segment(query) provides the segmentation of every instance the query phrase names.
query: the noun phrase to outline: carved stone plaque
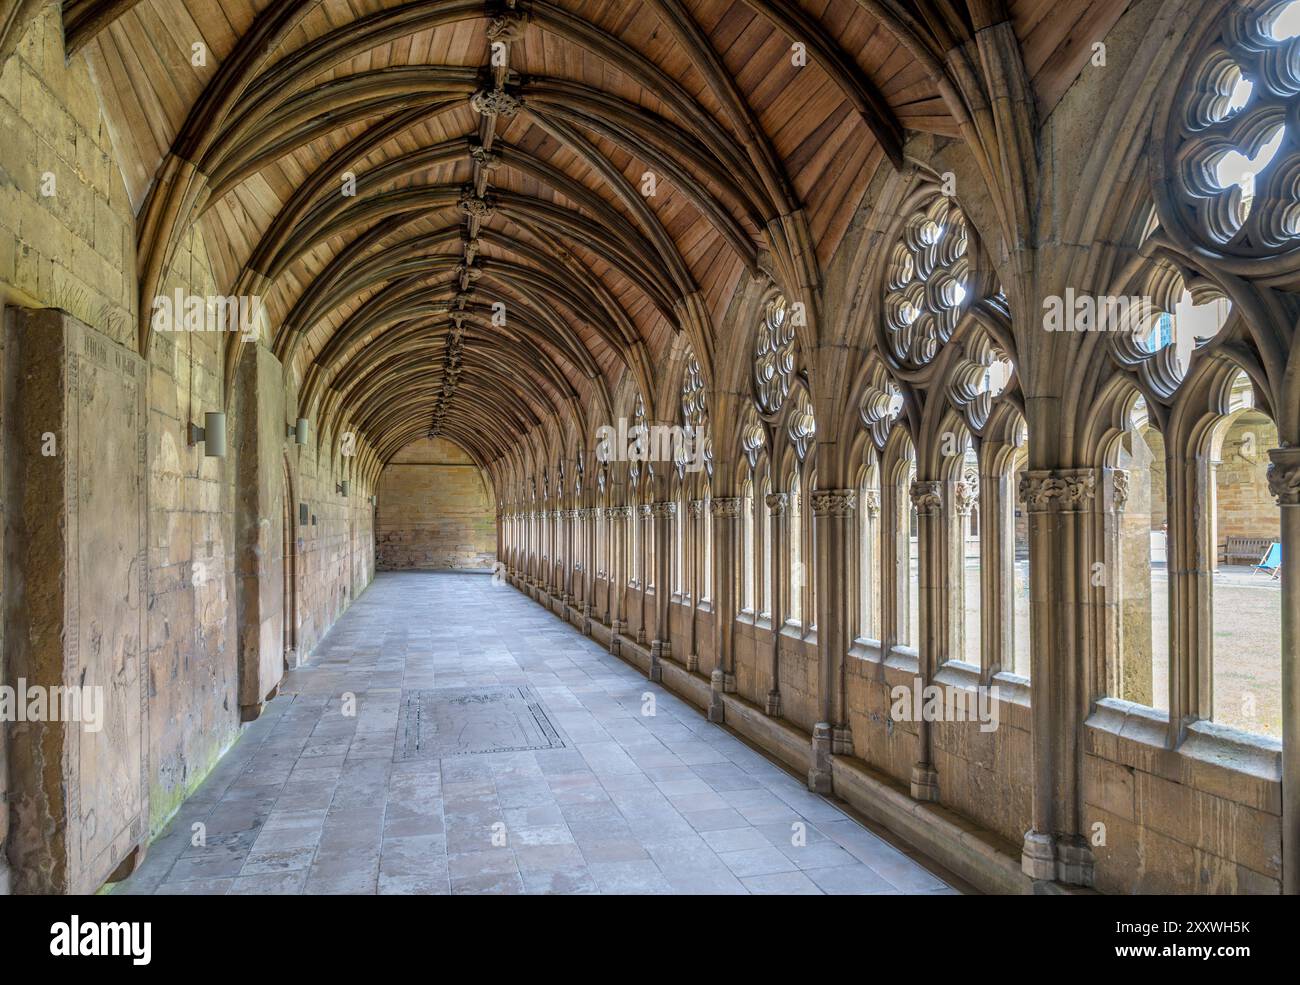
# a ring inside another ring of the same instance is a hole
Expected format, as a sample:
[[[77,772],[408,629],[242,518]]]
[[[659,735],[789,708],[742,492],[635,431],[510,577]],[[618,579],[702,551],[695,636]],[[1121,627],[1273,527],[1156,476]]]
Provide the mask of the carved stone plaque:
[[[404,702],[399,733],[402,737],[396,760],[440,758],[464,755],[565,748],[565,737],[549,718],[533,690],[527,686],[495,686],[491,687],[430,689],[410,692]]]

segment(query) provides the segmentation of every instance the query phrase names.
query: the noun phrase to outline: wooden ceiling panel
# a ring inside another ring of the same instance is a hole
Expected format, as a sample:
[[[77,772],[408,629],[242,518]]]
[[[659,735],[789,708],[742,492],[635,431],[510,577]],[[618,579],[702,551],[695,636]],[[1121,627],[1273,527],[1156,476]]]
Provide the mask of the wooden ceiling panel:
[[[499,365],[520,374],[520,393],[493,405],[508,417],[521,399],[540,417],[577,389],[583,401],[612,392],[627,371],[647,380],[671,349],[684,297],[699,291],[717,332],[742,274],[756,271],[767,222],[780,213],[805,216],[820,265],[831,259],[876,172],[899,159],[903,128],[956,137],[957,128],[924,65],[855,0],[643,0],[537,0],[519,27],[492,20],[473,3],[413,4],[397,0],[141,0],[92,38],[84,50],[99,81],[129,196],[141,215],[141,268],[147,277],[178,231],[198,222],[220,290],[238,291],[276,274],[266,293],[278,350],[315,400],[314,379],[351,395],[367,389],[351,371],[406,340],[399,327],[428,317],[410,343],[438,361],[461,310],[470,312],[466,366]],[[1008,9],[1041,105],[1053,106],[1086,63],[1093,40],[1116,22],[1129,1],[1008,0]],[[517,115],[481,116],[469,103],[473,87],[493,78],[489,47],[498,36],[509,40],[506,89],[488,102],[524,96]],[[525,335],[481,335],[476,306],[501,292],[521,309]],[[192,148],[220,200],[186,199],[168,157],[176,147]],[[257,62],[244,47],[272,23],[283,33],[281,43]],[[365,176],[433,148],[435,159],[376,183]],[[418,377],[421,394],[441,389],[443,368],[440,361]],[[360,175],[362,194],[340,202],[342,171]],[[655,194],[637,197],[646,171],[656,173]],[[807,64],[793,63],[792,42],[807,42]],[[289,130],[286,107],[311,105]],[[310,72],[298,71],[319,50],[330,54]],[[191,58],[195,42],[206,46],[206,64]],[[239,77],[241,53],[252,69]]]

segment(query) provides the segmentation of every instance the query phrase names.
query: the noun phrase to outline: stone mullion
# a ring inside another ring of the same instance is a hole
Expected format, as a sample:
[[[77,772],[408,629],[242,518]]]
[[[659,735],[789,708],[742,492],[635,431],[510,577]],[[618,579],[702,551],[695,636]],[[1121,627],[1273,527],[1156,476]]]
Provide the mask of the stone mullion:
[[[497,571],[506,566],[506,540],[505,531],[506,515],[503,507],[497,507],[495,530],[496,536],[496,550],[495,555],[498,566]]]
[[[639,550],[636,562],[640,592],[640,615],[636,633],[636,642],[642,646],[649,642],[647,629],[649,605],[648,594],[652,573],[649,567],[650,539],[653,535],[650,504],[644,503],[637,507],[635,522],[639,524]]]
[[[582,613],[584,620],[584,631],[589,635],[591,630],[590,623],[593,614],[596,589],[597,554],[597,529],[600,522],[599,508],[595,505],[596,497],[589,493],[587,508],[583,511],[584,517],[585,537],[583,553],[584,557],[583,600]]]
[[[1021,869],[1032,878],[1087,885],[1092,879],[1092,852],[1082,832],[1081,797],[1081,737],[1089,700],[1082,673],[1091,540],[1094,534],[1096,473],[1091,469],[1029,470],[1020,478],[1020,496],[1029,512],[1030,536],[1032,674],[1034,693],[1031,709],[1033,761],[1032,829],[1025,835]]]
[[[1279,504],[1281,529],[1281,705],[1283,728],[1282,773],[1282,870],[1283,892],[1290,895],[1300,894],[1300,447],[1270,450],[1271,463],[1268,473],[1269,487]]]
[[[1099,499],[1097,521],[1094,528],[1095,560],[1101,562],[1100,577],[1094,580],[1090,572],[1089,583],[1099,581],[1090,594],[1096,611],[1096,644],[1092,651],[1091,678],[1088,698],[1093,701],[1107,695],[1124,697],[1131,693],[1128,683],[1129,675],[1121,645],[1123,569],[1125,539],[1123,535],[1124,511],[1128,493],[1129,475],[1128,470],[1107,469],[1103,471],[1103,496]],[[1149,542],[1142,545],[1149,564]],[[1150,661],[1146,662],[1145,677],[1150,678]]]
[[[628,553],[628,525],[631,521],[631,507],[617,506],[610,509],[611,570],[610,574],[611,612],[611,652],[618,653],[619,638],[626,628],[625,611],[628,574],[626,568]]]
[[[910,604],[908,591],[910,540],[910,513],[907,507],[907,493],[897,481],[882,484],[881,490],[883,527],[881,541],[889,563],[882,566],[881,591],[881,634],[882,652],[887,653],[901,642],[903,632],[902,619]],[[911,625],[916,623],[916,614],[908,612],[907,617]],[[908,645],[916,647],[916,639],[909,635]]]
[[[812,742],[812,764],[808,777],[809,789],[828,794],[832,788],[831,755],[852,753],[845,694],[844,663],[851,634],[848,624],[854,609],[847,592],[853,583],[856,541],[853,521],[856,510],[857,495],[855,489],[814,490],[810,498],[815,529],[816,612],[819,677],[818,684],[819,720],[814,727]]]
[[[943,482],[915,480],[909,492],[918,514],[918,609],[915,639],[918,651],[918,686],[923,689],[930,684],[945,644],[942,613],[943,597],[942,582],[945,560]],[[912,797],[924,801],[938,801],[938,777],[933,760],[931,722],[917,721],[917,751],[910,784]]]
[[[578,528],[581,512],[575,505],[565,512],[565,601],[570,605],[577,605],[579,598],[579,589],[578,578],[580,563],[577,553],[578,539]]]
[[[606,506],[599,510],[598,523],[602,525],[603,533],[603,542],[600,546],[602,555],[600,564],[605,574],[606,589],[601,621],[604,625],[609,625],[612,617],[611,611],[612,607],[611,602],[613,593],[612,582],[612,548],[613,534],[612,507]]]
[[[736,616],[737,531],[740,523],[743,500],[737,496],[713,497],[709,502],[712,515],[712,589],[713,633],[715,661],[710,680],[710,720],[720,723],[724,718],[723,694],[734,692],[736,688],[734,661],[734,623]]]
[[[772,584],[770,589],[771,605],[770,617],[771,633],[769,656],[770,687],[765,702],[765,713],[771,717],[779,717],[781,713],[780,668],[780,645],[781,629],[785,620],[785,607],[784,594],[787,590],[788,570],[784,560],[788,554],[788,495],[784,493],[772,493],[767,495],[766,500],[769,516],[770,555],[772,559],[770,570]]]
[[[698,641],[698,618],[702,580],[703,551],[702,546],[704,522],[703,518],[704,500],[690,500],[689,505],[689,517],[687,551],[689,588],[690,596],[690,638],[689,651],[685,663],[686,669],[693,672],[699,669]]]
[[[670,608],[671,592],[668,587],[671,575],[672,551],[672,524],[676,511],[676,503],[670,500],[653,503],[651,510],[655,542],[657,546],[654,557],[656,592],[654,633],[651,646],[650,680],[658,681],[662,678],[660,662],[671,654]]]
[[[1003,670],[1014,670],[1014,634],[1015,622],[1014,599],[1015,558],[1014,549],[1014,509],[1010,478],[1004,471],[994,468],[980,475],[980,529],[981,679],[986,683]]]
[[[859,559],[859,577],[866,580],[866,592],[859,590],[859,597],[865,596],[866,612],[860,614],[859,626],[865,622],[870,622],[872,632],[878,640],[883,636],[882,620],[875,614],[882,608],[875,603],[881,592],[881,559],[876,552],[876,543],[884,543],[879,534],[881,504],[879,493],[876,489],[867,489],[864,493],[863,501],[859,506],[858,523],[865,526],[865,537],[861,540],[866,556]]]
[[[946,638],[950,641],[944,659],[966,661],[967,626],[966,621],[966,598],[967,588],[965,557],[966,541],[971,514],[977,503],[973,490],[963,478],[950,482],[947,500],[951,513],[945,519],[945,532],[947,539],[948,574],[944,594],[945,603],[942,609],[947,621]],[[982,667],[983,649],[980,645],[981,657],[975,662]],[[989,620],[981,617],[981,628]],[[980,603],[986,598],[981,594]],[[981,532],[985,525],[981,522]]]

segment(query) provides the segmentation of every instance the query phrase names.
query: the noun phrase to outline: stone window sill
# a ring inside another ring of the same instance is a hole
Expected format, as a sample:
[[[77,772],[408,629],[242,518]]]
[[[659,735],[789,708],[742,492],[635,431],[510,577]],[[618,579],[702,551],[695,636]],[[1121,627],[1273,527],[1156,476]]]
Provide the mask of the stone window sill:
[[[1207,721],[1189,723],[1184,740],[1171,748],[1168,712],[1109,697],[1098,700],[1084,725],[1088,753],[1229,799],[1275,813],[1280,812],[1282,745],[1276,740],[1249,734]],[[1243,783],[1245,777],[1255,782]]]

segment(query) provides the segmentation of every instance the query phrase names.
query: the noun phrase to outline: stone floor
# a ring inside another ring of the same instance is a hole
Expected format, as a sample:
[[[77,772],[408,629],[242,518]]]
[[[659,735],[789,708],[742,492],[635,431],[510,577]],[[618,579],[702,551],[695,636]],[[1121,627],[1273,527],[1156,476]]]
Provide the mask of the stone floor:
[[[917,858],[893,846],[729,733],[517,592],[478,574],[382,573],[320,645],[308,666],[288,674],[280,692],[153,844],[141,869],[114,892],[173,894],[721,893],[878,894],[958,892]],[[499,689],[521,687],[513,702],[464,719],[433,690],[473,703],[463,689]],[[494,743],[516,743],[514,752],[452,753]],[[531,718],[520,695],[539,698],[543,713]],[[538,739],[543,721],[555,727],[549,740]],[[437,743],[419,738],[441,728]]]

